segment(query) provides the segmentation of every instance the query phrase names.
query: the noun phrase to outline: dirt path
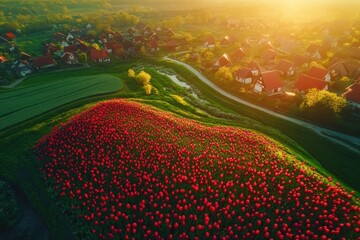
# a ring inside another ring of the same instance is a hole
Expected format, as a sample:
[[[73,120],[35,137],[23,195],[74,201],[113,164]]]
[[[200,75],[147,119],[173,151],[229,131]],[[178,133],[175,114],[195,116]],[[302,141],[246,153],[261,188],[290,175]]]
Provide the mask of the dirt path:
[[[35,210],[30,204],[30,203],[25,197],[23,193],[18,189],[14,189],[16,193],[16,197],[20,208],[23,212],[22,218],[16,226],[10,229],[0,233],[0,240],[25,239],[25,240],[29,239],[34,240],[50,240],[50,236],[46,224],[42,220]]]
[[[317,126],[313,124],[291,117],[281,114],[246,101],[227,92],[223,90],[214,84],[193,67],[185,63],[168,57],[164,57],[165,61],[166,60],[172,61],[185,67],[197,76],[200,80],[219,93],[224,96],[240,103],[271,115],[294,123],[301,126],[305,127],[326,138],[336,143],[346,147],[351,150],[360,154],[360,138],[352,136],[331,130]]]

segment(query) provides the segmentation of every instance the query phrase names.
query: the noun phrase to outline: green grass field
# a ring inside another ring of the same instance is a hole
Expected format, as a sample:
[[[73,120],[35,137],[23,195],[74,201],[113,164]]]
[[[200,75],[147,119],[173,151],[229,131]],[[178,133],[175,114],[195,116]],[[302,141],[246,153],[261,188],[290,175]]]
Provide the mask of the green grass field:
[[[0,107],[1,111],[0,116],[0,130],[11,126],[65,104],[84,98],[95,95],[103,94],[117,91],[121,89],[123,85],[120,79],[112,75],[104,74],[87,76],[77,77],[71,77],[49,81],[45,83],[43,82],[29,86],[19,86],[10,90],[0,92]]]

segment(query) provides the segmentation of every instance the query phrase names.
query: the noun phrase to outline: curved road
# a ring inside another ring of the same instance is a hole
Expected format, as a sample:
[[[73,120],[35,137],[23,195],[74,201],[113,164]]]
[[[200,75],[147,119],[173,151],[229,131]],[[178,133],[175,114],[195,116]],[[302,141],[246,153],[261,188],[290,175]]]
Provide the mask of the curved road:
[[[360,138],[352,136],[331,130],[317,126],[313,124],[291,117],[281,114],[265,108],[252,103],[248,102],[225,91],[220,88],[214,84],[204,76],[197,70],[188,64],[168,57],[164,57],[164,59],[174,62],[181,65],[185,67],[197,76],[200,80],[219,93],[224,96],[238,102],[242,104],[258,110],[277,117],[294,123],[312,130],[318,134],[334,142],[342,145],[360,154]],[[350,141],[353,144],[349,144]]]

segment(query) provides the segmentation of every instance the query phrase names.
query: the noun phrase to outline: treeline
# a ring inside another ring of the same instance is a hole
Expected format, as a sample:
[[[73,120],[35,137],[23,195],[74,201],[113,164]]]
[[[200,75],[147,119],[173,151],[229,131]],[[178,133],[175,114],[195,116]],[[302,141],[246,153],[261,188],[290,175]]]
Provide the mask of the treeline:
[[[39,1],[36,7],[37,11],[31,11],[34,2],[19,1],[13,2],[8,6],[6,3],[11,1],[6,0],[0,3],[1,9],[6,8],[4,11],[0,9],[0,33],[9,32],[9,31],[14,32],[31,33],[50,30],[55,26],[64,25],[76,25],[83,26],[89,23],[99,32],[114,27],[123,27],[132,26],[138,22],[139,18],[132,14],[126,12],[104,13],[106,9],[111,8],[111,3],[106,0],[83,0],[61,1],[57,0],[43,1]],[[18,9],[27,8],[22,5],[23,3],[27,6],[29,11],[23,12],[24,11],[17,12]],[[50,8],[54,8],[55,5],[56,11],[49,11]],[[81,9],[85,11],[81,12],[75,11],[75,9]],[[18,7],[15,3],[16,3],[22,6]],[[37,14],[40,10],[41,14]]]

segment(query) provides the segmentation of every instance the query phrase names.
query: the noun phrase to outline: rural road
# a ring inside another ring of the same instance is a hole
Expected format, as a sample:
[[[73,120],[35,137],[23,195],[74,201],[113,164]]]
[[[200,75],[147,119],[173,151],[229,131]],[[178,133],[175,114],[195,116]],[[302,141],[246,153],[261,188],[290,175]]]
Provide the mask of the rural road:
[[[286,120],[301,126],[305,127],[326,138],[336,143],[346,147],[360,154],[360,138],[352,136],[331,130],[317,126],[313,124],[291,117],[273,111],[257,105],[246,101],[227,92],[223,90],[214,84],[204,76],[197,70],[188,64],[168,57],[164,57],[165,60],[171,61],[181,65],[185,67],[197,76],[200,80],[219,93],[224,96],[242,104],[258,110],[279,118]]]

